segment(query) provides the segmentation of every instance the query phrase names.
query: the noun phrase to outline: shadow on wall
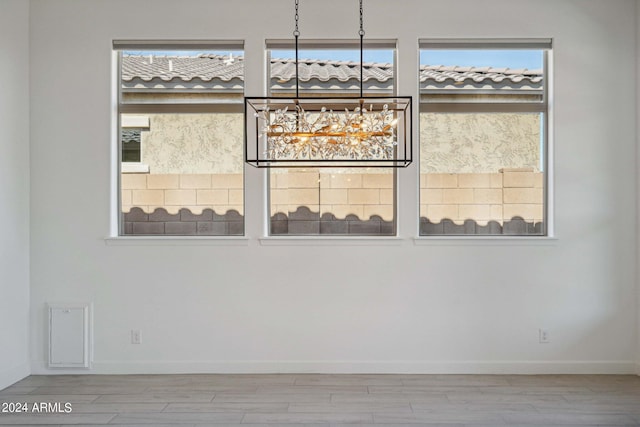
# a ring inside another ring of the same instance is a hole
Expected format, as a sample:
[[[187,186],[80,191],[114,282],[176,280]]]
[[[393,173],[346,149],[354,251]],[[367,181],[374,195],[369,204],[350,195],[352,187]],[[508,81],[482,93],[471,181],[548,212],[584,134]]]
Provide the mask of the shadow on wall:
[[[369,220],[362,220],[357,216],[352,214],[348,215],[343,219],[336,218],[334,214],[327,212],[322,214],[311,211],[307,206],[299,206],[295,212],[289,212],[289,214],[277,213],[271,217],[271,235],[359,235],[390,236],[395,235],[395,225],[393,221],[386,221],[377,215],[372,215]]]
[[[504,225],[496,221],[488,221],[486,225],[480,225],[476,221],[468,219],[462,224],[457,224],[449,219],[444,219],[437,223],[432,223],[428,218],[420,217],[420,235],[543,235],[544,229],[542,222],[528,222],[520,217],[513,217],[510,221],[504,221]]]
[[[165,208],[155,209],[153,213],[148,214],[138,207],[134,207],[128,212],[123,212],[123,235],[192,235],[215,236],[244,235],[244,217],[235,210],[229,210],[225,215],[220,215],[209,209],[204,209],[201,214],[193,214],[188,208],[181,208],[177,214],[169,214]]]
[[[191,235],[214,236],[244,235],[244,217],[235,210],[229,210],[223,216],[210,209],[204,209],[201,214],[195,214],[183,207],[177,214],[171,214],[162,208],[156,209],[153,213],[147,214],[141,208],[135,207],[128,212],[123,213],[123,235]],[[357,215],[347,215],[343,220],[330,213],[319,213],[311,211],[307,206],[299,206],[295,212],[273,214],[270,221],[270,235],[356,235],[389,236],[395,235],[395,222],[387,221],[376,215],[371,216],[368,220],[361,220]],[[428,218],[420,217],[420,235],[544,235],[544,224],[540,222],[528,222],[520,217],[515,217],[501,224],[496,221],[489,221],[486,225],[482,225],[473,220],[468,219],[462,224],[457,224],[448,218],[433,224]]]

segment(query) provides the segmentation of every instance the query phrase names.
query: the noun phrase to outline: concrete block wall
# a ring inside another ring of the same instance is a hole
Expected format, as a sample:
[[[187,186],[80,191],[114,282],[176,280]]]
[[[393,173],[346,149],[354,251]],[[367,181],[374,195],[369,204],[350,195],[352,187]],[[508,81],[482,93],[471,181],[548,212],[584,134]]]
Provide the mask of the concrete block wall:
[[[134,207],[122,215],[122,234],[129,235],[244,235],[244,217],[234,210],[230,210],[221,216],[208,208],[197,214],[192,213],[189,209],[183,208],[173,215],[163,208],[157,208],[151,213],[144,212],[141,208]]]
[[[420,193],[420,216],[434,222],[439,222],[445,219],[461,224],[470,219],[485,226],[490,220],[502,224],[518,216],[528,222],[542,222],[544,218],[544,174],[531,168],[505,168],[493,173],[425,173],[421,174]],[[271,214],[294,212],[302,205],[321,215],[330,214],[341,219],[353,214],[362,220],[367,220],[372,216],[378,216],[387,221],[392,221],[394,217],[393,172],[334,173],[319,171],[307,171],[301,172],[290,170],[286,172],[271,172]]]
[[[483,173],[453,174],[429,173],[421,174],[420,216],[434,223],[449,220],[458,225],[464,224],[465,220],[473,220],[479,225],[486,225],[492,220],[501,225],[517,217],[521,218],[525,221],[535,223],[542,222],[544,218],[544,173],[534,172],[533,168],[505,168],[496,173]]]
[[[331,214],[337,219],[344,219],[348,216],[354,216],[361,220],[368,220],[373,216],[378,216],[384,221],[394,221],[394,199],[393,194],[394,172],[367,172],[351,173],[324,171],[299,171],[289,170],[272,172],[271,177],[271,214],[295,212],[301,206],[306,206],[312,211],[322,215]]]
[[[270,213],[272,234],[393,234],[395,215],[393,185],[395,177],[394,171],[352,172],[321,170],[291,170],[271,171]],[[544,217],[544,174],[529,168],[506,168],[494,173],[421,173],[420,192],[421,234],[504,234],[510,229],[516,234],[539,234]],[[125,234],[211,234],[238,233],[238,222],[243,215],[243,174],[122,174],[122,210],[125,216]],[[211,230],[223,227],[219,222],[228,222],[224,232]],[[227,212],[232,212],[240,218],[226,218]]]
[[[161,208],[173,215],[178,214],[184,208],[195,214],[201,214],[205,209],[209,209],[220,216],[233,209],[243,216],[243,177],[242,173],[234,174],[135,174],[123,173],[121,177],[121,203],[123,213],[129,213],[133,207],[140,208],[143,212],[150,214]]]

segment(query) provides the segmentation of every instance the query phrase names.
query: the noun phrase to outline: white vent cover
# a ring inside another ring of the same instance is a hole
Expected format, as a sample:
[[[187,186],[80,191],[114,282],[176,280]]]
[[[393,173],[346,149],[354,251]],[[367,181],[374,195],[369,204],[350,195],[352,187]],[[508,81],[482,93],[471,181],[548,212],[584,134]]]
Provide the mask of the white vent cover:
[[[49,356],[48,367],[53,368],[90,368],[90,304],[48,304],[49,330]]]

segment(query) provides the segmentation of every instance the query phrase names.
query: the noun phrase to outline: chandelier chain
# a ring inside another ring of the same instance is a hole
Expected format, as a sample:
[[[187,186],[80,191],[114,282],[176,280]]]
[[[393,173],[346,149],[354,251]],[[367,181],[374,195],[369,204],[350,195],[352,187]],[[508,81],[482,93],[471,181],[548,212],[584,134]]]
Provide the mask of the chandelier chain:
[[[299,5],[299,0],[295,0],[295,29],[293,33],[294,36],[297,37],[300,35],[298,24],[299,22],[299,11],[298,13]]]
[[[365,35],[364,27],[363,22],[363,0],[359,0],[359,15],[360,23],[359,34],[361,37]]]
[[[295,28],[293,34],[295,38],[295,58],[296,80],[296,98],[300,97],[299,96],[299,52],[298,39],[300,35],[299,26],[299,0],[295,0]]]
[[[363,41],[365,33],[363,23],[363,0],[359,0],[359,9],[360,27],[359,31],[360,41],[360,96],[362,99],[363,95],[364,78],[363,71],[363,50],[364,48]]]

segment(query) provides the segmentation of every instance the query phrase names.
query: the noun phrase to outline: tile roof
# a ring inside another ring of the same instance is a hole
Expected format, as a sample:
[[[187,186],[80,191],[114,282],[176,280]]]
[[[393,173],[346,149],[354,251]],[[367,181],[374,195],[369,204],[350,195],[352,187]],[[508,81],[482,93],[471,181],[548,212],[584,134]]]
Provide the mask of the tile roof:
[[[526,82],[533,83],[540,83],[543,79],[543,75],[542,70],[514,69],[506,68],[480,67],[445,66],[438,65],[425,65],[420,67],[420,83],[430,80],[440,83],[444,82],[449,79],[456,83],[464,83],[468,81],[476,83],[484,82],[488,80],[494,83],[501,83],[506,80],[516,83]]]
[[[324,82],[335,80],[342,82],[346,82],[350,80],[360,80],[360,64],[355,62],[347,61],[333,61],[323,60],[303,59],[299,61],[299,80],[305,82],[314,79]],[[375,80],[379,82],[385,82],[393,78],[393,72],[392,65],[387,63],[369,63],[365,62],[363,65],[363,81]],[[271,78],[284,82],[291,80],[295,80],[295,60],[291,59],[271,59]]]
[[[121,138],[123,143],[127,143],[131,142],[136,143],[140,143],[141,139],[141,135],[140,130],[136,130],[128,129],[123,128],[121,132]]]
[[[178,80],[186,82],[196,79],[205,82],[209,82],[215,79],[227,82],[233,79],[243,79],[243,63],[242,58],[238,58],[229,64],[225,61],[228,57],[217,55],[201,55],[197,57],[182,56],[130,55],[124,55],[122,63],[122,81],[129,82],[136,78],[149,82],[155,79],[167,82]]]
[[[236,57],[229,61],[229,57],[211,54],[202,54],[196,57],[178,56],[123,55],[122,80],[127,83],[136,80],[161,84],[171,82],[229,82],[235,79],[243,81],[243,57]],[[420,70],[420,80],[421,86],[443,87],[448,84],[463,85],[497,85],[517,88],[521,86],[540,87],[543,80],[542,70],[432,65],[421,65]],[[299,81],[304,82],[315,80],[321,82],[335,82],[360,81],[360,64],[355,62],[303,59],[299,63]],[[291,59],[271,59],[271,78],[279,83],[295,83],[295,61]],[[383,83],[393,79],[393,65],[386,63],[365,63],[363,69],[363,80]]]

